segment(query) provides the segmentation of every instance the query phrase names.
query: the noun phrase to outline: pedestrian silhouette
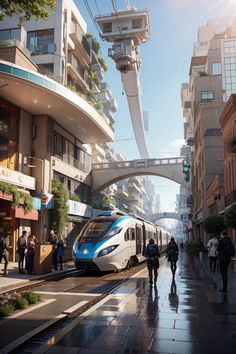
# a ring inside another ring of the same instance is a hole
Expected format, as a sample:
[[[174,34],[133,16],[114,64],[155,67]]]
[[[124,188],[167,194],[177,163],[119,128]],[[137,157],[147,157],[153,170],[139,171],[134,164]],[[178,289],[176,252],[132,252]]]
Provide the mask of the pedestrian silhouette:
[[[171,237],[170,243],[169,241],[166,251],[166,254],[168,259],[168,263],[169,261],[171,265],[171,269],[173,277],[174,277],[176,272],[177,266],[176,262],[177,263],[179,252],[178,246],[174,239],[174,237]]]
[[[223,231],[221,235],[221,239],[219,240],[218,247],[217,246],[219,260],[221,275],[222,276],[223,288],[219,290],[220,292],[227,293],[228,281],[228,268],[229,264],[231,261],[231,257],[235,256],[235,251],[234,246],[228,235],[226,231]]]
[[[149,282],[151,287],[154,281],[154,286],[156,286],[157,276],[158,276],[159,260],[160,255],[159,250],[157,245],[155,244],[154,239],[151,238],[149,241],[149,245],[148,243],[145,253],[146,258],[147,256],[147,266],[149,274]],[[154,279],[153,278],[153,272],[154,274]]]
[[[209,264],[210,272],[216,273],[215,272],[216,268],[216,264],[218,256],[218,249],[217,251],[218,243],[218,239],[216,235],[212,235],[212,236],[209,240],[207,244],[208,255],[209,259]]]

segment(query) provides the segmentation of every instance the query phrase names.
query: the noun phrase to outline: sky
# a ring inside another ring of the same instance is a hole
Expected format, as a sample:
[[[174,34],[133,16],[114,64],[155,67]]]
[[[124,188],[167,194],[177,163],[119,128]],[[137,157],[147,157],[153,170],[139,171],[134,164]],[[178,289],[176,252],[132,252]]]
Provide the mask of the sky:
[[[180,146],[184,144],[183,119],[180,95],[182,83],[188,82],[188,75],[194,41],[197,42],[197,27],[206,25],[208,20],[236,15],[236,0],[129,0],[130,7],[149,10],[151,26],[151,38],[139,48],[142,62],[140,78],[142,93],[141,99],[143,111],[148,111],[149,119],[149,130],[146,134],[147,143],[150,154],[150,158],[173,157],[180,155]],[[118,104],[118,109],[115,115],[116,120],[115,127],[115,141],[113,145],[115,152],[127,155],[129,160],[140,158],[133,132],[126,96],[122,94],[122,87],[120,74],[115,68],[115,63],[107,54],[107,50],[112,44],[100,40],[101,52],[109,69],[104,79],[110,86],[112,93]],[[160,196],[162,211],[174,211],[176,196],[179,192],[179,184],[160,177],[151,177],[156,186],[156,191]],[[88,0],[93,15],[106,14],[113,12],[112,0]],[[99,34],[84,4],[84,0],[75,0],[81,14],[84,18],[88,26],[88,32],[92,32],[95,37],[99,39]],[[128,0],[115,0],[118,9],[125,8]]]

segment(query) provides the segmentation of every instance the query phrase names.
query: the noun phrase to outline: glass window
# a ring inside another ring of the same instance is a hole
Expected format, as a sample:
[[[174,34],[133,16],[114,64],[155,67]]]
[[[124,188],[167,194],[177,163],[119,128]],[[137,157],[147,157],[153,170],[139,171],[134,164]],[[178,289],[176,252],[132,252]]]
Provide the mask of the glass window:
[[[96,220],[89,223],[88,224],[83,233],[81,239],[82,241],[89,238],[94,238],[102,236],[104,233],[110,226],[113,222],[114,221]]]
[[[134,29],[138,29],[142,28],[142,19],[140,18],[136,18],[138,19],[133,19],[132,22],[132,28]]]
[[[133,240],[131,241],[135,240],[135,230],[132,228],[128,229],[130,230],[130,240]]]
[[[212,63],[212,75],[220,75],[221,73],[221,63]]]
[[[54,29],[45,29],[47,30],[43,30],[28,32],[27,35],[27,47],[30,51],[32,53],[52,53],[55,51],[54,40]]]
[[[201,94],[201,100],[214,100],[215,96],[214,98],[214,91],[202,91]]]
[[[107,33],[112,32],[112,22],[107,22],[103,23],[103,33]]]

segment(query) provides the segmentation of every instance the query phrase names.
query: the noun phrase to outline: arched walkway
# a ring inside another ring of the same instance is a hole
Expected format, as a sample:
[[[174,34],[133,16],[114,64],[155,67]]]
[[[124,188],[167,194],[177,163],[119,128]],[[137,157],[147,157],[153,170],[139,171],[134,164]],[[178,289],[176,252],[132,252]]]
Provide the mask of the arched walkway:
[[[149,159],[144,159],[129,161],[124,161],[112,162],[97,164],[93,164],[91,173],[92,179],[92,195],[98,193],[110,185],[120,180],[128,178],[133,176],[144,175],[151,175],[163,177],[167,178],[173,181],[178,183],[186,188],[190,188],[189,183],[185,182],[184,177],[182,170],[182,162],[185,157],[179,157],[175,158]]]

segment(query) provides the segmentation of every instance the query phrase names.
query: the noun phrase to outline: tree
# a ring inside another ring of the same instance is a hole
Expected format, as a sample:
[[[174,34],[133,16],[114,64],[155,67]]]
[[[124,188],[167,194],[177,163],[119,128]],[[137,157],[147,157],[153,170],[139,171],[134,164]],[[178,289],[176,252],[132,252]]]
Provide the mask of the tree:
[[[66,190],[64,186],[60,181],[56,180],[52,180],[52,193],[54,196],[54,207],[51,211],[51,225],[59,235],[63,235],[63,233],[66,223],[68,215],[68,211],[67,200],[68,202],[67,194]]]
[[[236,204],[233,204],[226,212],[224,218],[225,216],[225,224],[229,227],[234,228],[236,231]]]
[[[19,25],[21,26],[23,22],[30,20],[32,16],[37,20],[44,19],[42,20],[47,20],[51,13],[45,8],[47,7],[50,9],[54,9],[56,5],[56,0],[1,0],[0,5],[0,21],[4,20],[6,16],[12,17],[19,16]]]
[[[225,228],[224,217],[222,216],[217,215],[213,215],[208,217],[204,220],[203,226],[205,230],[207,233],[220,234]]]

